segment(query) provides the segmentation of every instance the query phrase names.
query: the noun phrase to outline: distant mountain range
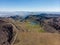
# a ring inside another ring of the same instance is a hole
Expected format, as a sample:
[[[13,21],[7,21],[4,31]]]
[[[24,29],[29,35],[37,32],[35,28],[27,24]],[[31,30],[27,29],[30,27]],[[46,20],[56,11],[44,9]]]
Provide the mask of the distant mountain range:
[[[44,14],[51,14],[52,15],[55,16],[55,14],[58,14],[58,15],[56,15],[56,16],[60,16],[60,12],[28,12],[28,11],[2,12],[2,11],[0,11],[0,17],[9,17],[9,16],[15,16],[16,15],[22,16],[24,17],[28,15],[40,15],[40,14],[44,13]],[[54,15],[53,14],[54,14]],[[48,15],[47,15],[48,16]]]

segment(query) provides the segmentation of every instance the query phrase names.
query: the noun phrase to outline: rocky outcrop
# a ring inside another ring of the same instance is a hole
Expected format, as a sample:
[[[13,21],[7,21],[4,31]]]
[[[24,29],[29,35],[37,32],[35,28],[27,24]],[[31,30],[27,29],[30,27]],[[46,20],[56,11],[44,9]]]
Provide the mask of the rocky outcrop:
[[[14,35],[14,26],[10,23],[8,21],[0,20],[0,45],[11,45],[13,41]]]

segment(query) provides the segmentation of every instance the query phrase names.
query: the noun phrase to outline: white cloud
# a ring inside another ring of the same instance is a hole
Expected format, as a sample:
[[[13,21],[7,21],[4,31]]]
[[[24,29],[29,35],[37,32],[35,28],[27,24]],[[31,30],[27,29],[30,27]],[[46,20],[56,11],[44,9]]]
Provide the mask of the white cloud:
[[[50,8],[46,7],[48,8],[42,7],[44,8],[20,8],[22,9],[18,8],[0,8],[0,11],[12,11],[10,12],[15,11],[35,11],[33,12],[39,11],[43,11],[48,12],[46,11],[53,12],[60,12],[60,8]]]

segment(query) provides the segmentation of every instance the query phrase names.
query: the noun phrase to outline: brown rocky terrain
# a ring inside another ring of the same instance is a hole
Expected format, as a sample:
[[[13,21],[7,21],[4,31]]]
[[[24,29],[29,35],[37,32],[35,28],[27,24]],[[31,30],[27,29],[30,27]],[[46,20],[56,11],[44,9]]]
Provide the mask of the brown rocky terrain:
[[[14,40],[15,37],[13,36],[16,36],[16,31],[14,30],[18,30],[13,26],[14,25],[10,23],[8,19],[0,19],[0,45],[13,45],[13,43],[15,39]]]
[[[44,21],[43,25],[45,30],[49,32],[55,32],[60,33],[60,17],[56,18],[53,18],[45,20]]]
[[[53,27],[56,25],[56,22],[55,21],[57,20],[57,25],[59,25],[59,23],[58,23],[60,19],[58,18],[55,20],[55,19],[48,19],[48,20],[46,20],[43,22],[45,24],[43,25],[44,26],[44,29],[46,32],[42,31],[43,30],[42,27],[38,25],[35,25],[33,26],[29,22],[19,22],[19,21],[17,21],[10,18],[2,18],[0,19],[0,45],[60,45],[60,34],[58,33],[59,31],[56,30],[56,28]],[[58,27],[58,26],[55,26]],[[55,20],[55,21],[54,20]],[[41,30],[41,31],[40,30]],[[57,32],[57,33],[56,33]]]

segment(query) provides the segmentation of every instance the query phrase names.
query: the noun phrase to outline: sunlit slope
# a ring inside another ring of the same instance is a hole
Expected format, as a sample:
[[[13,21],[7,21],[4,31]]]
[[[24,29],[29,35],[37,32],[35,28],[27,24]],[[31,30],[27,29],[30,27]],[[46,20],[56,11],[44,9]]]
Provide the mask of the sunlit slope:
[[[22,22],[16,21],[12,19],[9,19],[10,22],[17,28],[18,32],[16,39],[14,43],[14,45],[60,45],[60,34],[56,33],[49,33],[45,32],[41,26],[37,25],[31,25],[30,22]],[[43,30],[43,31],[42,32],[42,30]]]
[[[19,32],[19,33],[15,42],[14,45],[60,45],[60,34],[48,33],[43,33],[31,32]]]
[[[17,38],[16,39],[14,43],[14,45],[60,45],[60,34],[54,33],[49,33],[45,32],[41,26],[37,25],[31,25],[30,22],[24,22],[14,21],[16,22],[11,21],[16,27],[19,31],[18,32]]]
[[[54,33],[48,33],[43,30],[43,28],[38,25],[32,25],[28,22],[24,22],[22,23],[18,21],[17,23],[16,21],[16,24],[19,29],[20,29],[18,33],[17,37],[14,43],[14,45],[60,45],[60,34]],[[21,28],[19,28],[19,27],[20,27]]]

